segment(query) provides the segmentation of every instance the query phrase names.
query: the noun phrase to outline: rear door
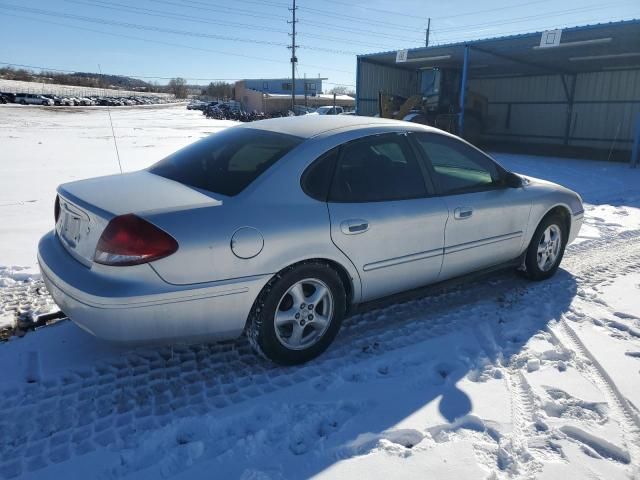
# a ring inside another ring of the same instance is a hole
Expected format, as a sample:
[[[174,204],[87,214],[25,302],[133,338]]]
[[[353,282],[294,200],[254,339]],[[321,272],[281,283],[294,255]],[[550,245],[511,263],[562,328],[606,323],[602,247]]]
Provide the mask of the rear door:
[[[509,188],[504,183],[504,170],[479,150],[455,138],[435,133],[416,133],[411,136],[423,153],[437,190],[446,204],[449,213],[444,242],[445,254],[440,278],[445,279],[515,259],[522,251],[524,234],[532,205],[523,188]]]
[[[444,230],[447,218],[447,207],[442,199],[433,196],[422,166],[404,133],[392,133],[365,137],[341,146],[329,195],[328,207],[330,215],[332,240],[339,249],[348,256],[358,270],[362,282],[363,300],[369,300],[423,285],[437,280],[441,269],[444,240]]]

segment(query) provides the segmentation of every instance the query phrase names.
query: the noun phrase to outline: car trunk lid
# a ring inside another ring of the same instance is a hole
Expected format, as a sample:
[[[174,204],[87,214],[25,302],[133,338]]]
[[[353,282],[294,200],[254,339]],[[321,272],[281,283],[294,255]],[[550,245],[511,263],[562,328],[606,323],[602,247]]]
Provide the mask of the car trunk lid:
[[[130,173],[90,179],[64,184],[58,187],[60,206],[60,214],[56,223],[56,231],[61,242],[69,253],[80,262],[89,267],[92,265],[96,246],[102,233],[111,219],[116,216],[131,213],[144,217],[154,213],[215,206],[222,204],[221,200],[216,199],[190,187],[145,171],[139,171]]]

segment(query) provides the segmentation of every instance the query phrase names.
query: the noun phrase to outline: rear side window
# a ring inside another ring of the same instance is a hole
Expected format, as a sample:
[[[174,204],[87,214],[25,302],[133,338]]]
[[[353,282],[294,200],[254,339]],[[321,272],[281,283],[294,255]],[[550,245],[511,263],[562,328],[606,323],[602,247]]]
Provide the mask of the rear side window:
[[[303,191],[312,198],[325,202],[327,201],[328,196],[336,161],[338,156],[339,148],[334,149],[322,155],[309,166],[302,175],[301,184]]]
[[[333,179],[330,196],[330,201],[351,203],[401,200],[427,196],[427,192],[424,177],[417,160],[404,135],[394,134],[383,134],[364,138],[343,145]]]
[[[248,128],[236,128],[232,127],[187,146],[152,166],[149,171],[155,174],[193,187],[228,196],[237,195],[282,157],[302,142],[303,139],[290,135]]]

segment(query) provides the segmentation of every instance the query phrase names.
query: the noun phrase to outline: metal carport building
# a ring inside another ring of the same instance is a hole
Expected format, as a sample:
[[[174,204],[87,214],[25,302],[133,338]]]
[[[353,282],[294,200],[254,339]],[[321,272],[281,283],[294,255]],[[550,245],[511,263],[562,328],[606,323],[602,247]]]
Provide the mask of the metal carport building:
[[[640,111],[640,20],[625,21],[568,28],[560,30],[560,42],[552,46],[542,46],[541,41],[547,41],[547,31],[419,48],[409,49],[399,59],[396,51],[362,55],[357,57],[356,108],[359,115],[373,115],[379,112],[378,100],[380,92],[409,97],[419,92],[421,71],[431,68],[459,68],[462,72],[461,79],[462,87],[458,105],[464,105],[464,92],[470,89],[488,98],[488,121],[481,138],[484,143],[553,147],[554,151],[621,151],[627,159],[632,146]],[[464,114],[458,113],[459,133],[464,127]]]

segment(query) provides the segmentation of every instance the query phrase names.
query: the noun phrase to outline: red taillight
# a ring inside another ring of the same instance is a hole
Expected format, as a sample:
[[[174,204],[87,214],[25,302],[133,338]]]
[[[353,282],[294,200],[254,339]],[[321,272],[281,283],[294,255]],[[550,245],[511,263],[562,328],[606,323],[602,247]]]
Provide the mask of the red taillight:
[[[95,251],[94,261],[101,264],[115,266],[127,266],[147,263],[170,255],[177,251],[178,245],[175,239],[165,232],[147,221],[133,214],[128,214],[113,218],[109,223],[100,238]]]
[[[57,224],[60,214],[60,200],[58,195],[57,195],[55,200],[54,209],[54,214],[55,224]]]

